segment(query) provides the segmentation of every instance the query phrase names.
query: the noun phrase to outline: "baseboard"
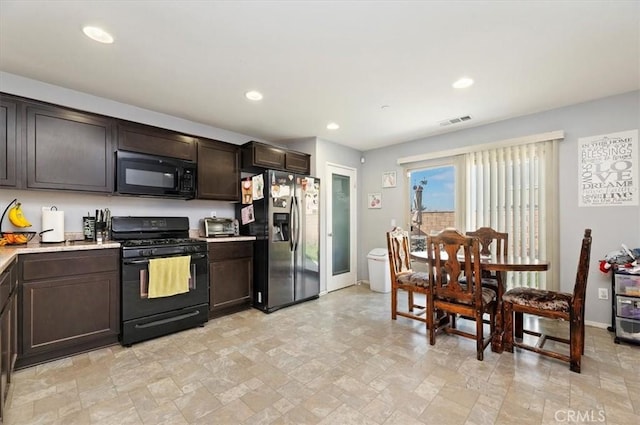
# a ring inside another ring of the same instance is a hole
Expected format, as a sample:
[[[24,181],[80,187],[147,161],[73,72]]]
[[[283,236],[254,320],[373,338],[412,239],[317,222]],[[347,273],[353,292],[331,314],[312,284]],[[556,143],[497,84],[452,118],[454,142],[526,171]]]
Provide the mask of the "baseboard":
[[[605,323],[596,322],[585,320],[585,325],[603,329],[606,329],[612,325]]]

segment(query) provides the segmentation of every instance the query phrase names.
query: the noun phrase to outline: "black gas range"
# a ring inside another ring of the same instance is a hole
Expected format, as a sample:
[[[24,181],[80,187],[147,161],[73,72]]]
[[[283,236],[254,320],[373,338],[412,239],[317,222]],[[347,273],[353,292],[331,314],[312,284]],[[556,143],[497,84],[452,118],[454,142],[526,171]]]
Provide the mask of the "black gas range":
[[[111,238],[121,243],[121,344],[126,345],[204,324],[208,319],[209,288],[207,246],[206,241],[189,238],[189,217],[145,217],[117,216],[112,218],[111,227]],[[150,274],[150,263],[159,260],[186,256],[190,257],[188,291],[160,296],[150,296],[149,284],[153,285],[154,278]]]

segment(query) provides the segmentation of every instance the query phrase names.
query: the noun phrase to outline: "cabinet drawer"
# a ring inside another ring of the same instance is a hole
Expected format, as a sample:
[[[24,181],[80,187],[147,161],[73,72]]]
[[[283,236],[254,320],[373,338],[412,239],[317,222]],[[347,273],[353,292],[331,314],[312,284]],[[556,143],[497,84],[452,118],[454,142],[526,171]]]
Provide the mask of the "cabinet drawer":
[[[622,295],[635,296],[640,296],[640,275],[635,275],[616,273],[615,276],[615,288],[616,294]]]
[[[616,298],[617,306],[616,311],[618,317],[625,318],[640,320],[640,298],[628,297],[621,296],[617,295]]]
[[[119,267],[119,249],[103,249],[101,250],[75,251],[56,253],[28,254],[20,258],[21,267],[20,271],[21,275],[21,281],[27,281],[43,279],[52,279],[58,277],[107,272],[112,271],[117,271]]]
[[[640,320],[627,319],[623,318],[616,318],[616,336],[640,341]]]
[[[213,261],[247,257],[252,257],[253,253],[253,242],[210,242],[208,247],[209,257],[209,261]]]

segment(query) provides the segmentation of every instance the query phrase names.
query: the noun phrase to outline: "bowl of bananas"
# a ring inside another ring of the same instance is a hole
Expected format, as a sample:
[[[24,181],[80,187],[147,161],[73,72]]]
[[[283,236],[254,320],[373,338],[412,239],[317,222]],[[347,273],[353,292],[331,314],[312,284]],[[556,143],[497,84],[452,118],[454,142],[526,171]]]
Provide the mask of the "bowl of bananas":
[[[21,209],[21,204],[15,198],[5,209],[0,220],[0,233],[2,236],[0,239],[0,246],[5,245],[13,245],[26,244],[35,236],[36,232],[28,231],[15,231],[7,232],[1,230],[5,215],[7,215],[12,225],[18,228],[24,228],[31,227],[31,223],[25,217]]]

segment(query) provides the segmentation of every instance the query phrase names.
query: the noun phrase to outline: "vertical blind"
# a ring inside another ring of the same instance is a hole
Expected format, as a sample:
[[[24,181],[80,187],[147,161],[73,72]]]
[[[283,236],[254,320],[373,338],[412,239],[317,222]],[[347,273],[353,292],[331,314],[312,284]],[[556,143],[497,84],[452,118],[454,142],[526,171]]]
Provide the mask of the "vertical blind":
[[[549,252],[553,237],[548,208],[553,201],[554,191],[549,185],[554,168],[556,146],[554,140],[541,142],[489,149],[465,154],[466,197],[465,202],[466,229],[472,229],[487,226],[509,234],[508,254],[512,256],[533,259],[550,259]],[[528,272],[508,272],[507,287],[522,286],[543,289],[559,289],[547,287],[546,273]]]

